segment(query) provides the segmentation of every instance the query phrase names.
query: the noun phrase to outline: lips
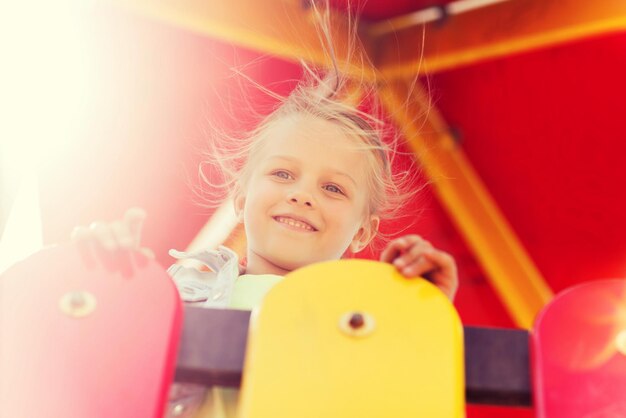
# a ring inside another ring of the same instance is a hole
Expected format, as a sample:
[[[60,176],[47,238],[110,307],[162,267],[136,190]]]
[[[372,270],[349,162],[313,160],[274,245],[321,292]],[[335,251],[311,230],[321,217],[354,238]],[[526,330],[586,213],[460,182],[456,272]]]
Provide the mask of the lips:
[[[273,217],[274,220],[292,229],[301,230],[303,231],[314,232],[318,230],[308,221],[300,217],[295,216],[291,215],[279,215]]]

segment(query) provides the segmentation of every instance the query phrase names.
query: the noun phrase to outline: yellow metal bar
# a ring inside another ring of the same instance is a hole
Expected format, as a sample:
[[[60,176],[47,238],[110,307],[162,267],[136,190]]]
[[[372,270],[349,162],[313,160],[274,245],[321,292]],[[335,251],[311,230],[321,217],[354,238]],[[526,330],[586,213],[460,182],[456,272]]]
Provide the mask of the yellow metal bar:
[[[413,76],[418,73],[432,73],[482,61],[597,35],[626,30],[626,0],[583,1],[577,0],[516,0],[496,4],[459,15],[449,17],[445,22],[428,24],[378,36],[371,35],[372,46],[377,52],[376,66],[385,77],[392,78]]]
[[[552,297],[552,293],[542,277],[464,154],[449,135],[448,130],[437,110],[430,105],[426,95],[418,84],[414,88],[410,100],[406,100],[409,89],[407,83],[395,82],[382,87],[380,91],[382,103],[404,133],[417,158],[435,187],[435,193],[486,272],[489,280],[516,324],[521,327],[529,329],[537,313]],[[420,115],[424,115],[424,109],[429,109],[427,123],[421,123]]]
[[[304,61],[318,66],[329,67],[331,62],[312,9],[300,1],[252,0],[236,0],[232,1],[216,0],[112,0],[118,7],[197,33],[235,45],[255,50],[291,61]],[[356,27],[345,16],[330,12],[330,26],[333,46],[342,71],[355,77],[373,81],[376,73],[369,65],[369,55],[363,45],[353,41],[351,34]]]

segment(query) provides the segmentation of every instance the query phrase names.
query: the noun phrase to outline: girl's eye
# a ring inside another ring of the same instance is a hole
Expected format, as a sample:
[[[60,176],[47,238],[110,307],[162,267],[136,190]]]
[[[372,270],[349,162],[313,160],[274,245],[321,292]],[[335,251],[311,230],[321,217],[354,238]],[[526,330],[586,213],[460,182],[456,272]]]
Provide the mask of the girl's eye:
[[[272,175],[273,175],[282,179],[289,180],[287,179],[291,179],[292,176],[286,171],[280,170],[272,173]]]
[[[329,184],[329,185],[324,186],[325,190],[330,191],[328,192],[335,193],[344,194],[344,192],[337,186],[333,184]]]

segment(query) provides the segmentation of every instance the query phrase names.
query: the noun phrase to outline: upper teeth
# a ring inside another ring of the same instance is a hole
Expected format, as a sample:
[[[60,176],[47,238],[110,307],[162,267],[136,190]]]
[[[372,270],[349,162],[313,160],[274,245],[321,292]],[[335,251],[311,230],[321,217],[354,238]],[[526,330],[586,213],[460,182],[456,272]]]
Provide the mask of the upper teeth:
[[[294,227],[300,228],[311,231],[315,231],[313,227],[306,223],[289,218],[283,217],[276,217],[276,220],[281,223],[287,224]]]

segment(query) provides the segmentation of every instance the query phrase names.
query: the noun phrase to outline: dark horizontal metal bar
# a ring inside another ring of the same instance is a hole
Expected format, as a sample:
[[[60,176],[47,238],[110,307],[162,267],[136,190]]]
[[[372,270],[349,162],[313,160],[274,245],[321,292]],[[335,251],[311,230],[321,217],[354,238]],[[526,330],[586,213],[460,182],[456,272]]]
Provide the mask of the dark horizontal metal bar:
[[[465,326],[464,330],[465,348],[466,396],[468,402],[475,403],[526,406],[532,405],[529,353],[529,333],[524,330],[474,327]]]
[[[250,312],[245,311],[186,307],[183,332],[178,358],[175,380],[181,382],[188,382],[235,387],[239,386],[243,367]],[[467,402],[473,403],[528,406],[531,402],[528,344],[529,333],[523,330],[465,327],[465,346],[466,390]]]

